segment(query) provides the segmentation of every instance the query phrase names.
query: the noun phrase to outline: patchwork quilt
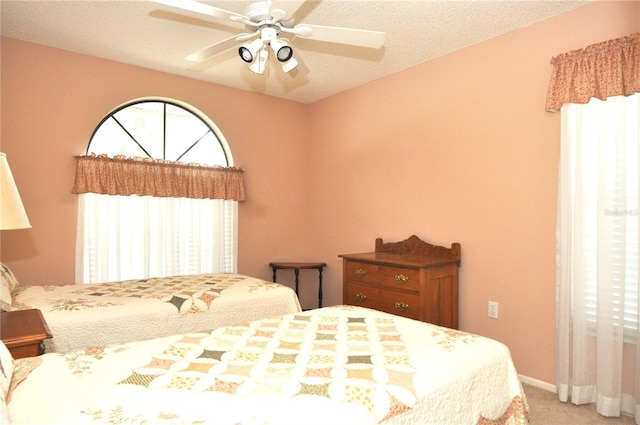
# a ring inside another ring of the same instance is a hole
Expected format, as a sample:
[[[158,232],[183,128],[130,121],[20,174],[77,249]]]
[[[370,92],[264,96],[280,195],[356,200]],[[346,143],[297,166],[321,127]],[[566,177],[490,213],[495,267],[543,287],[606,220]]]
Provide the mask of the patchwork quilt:
[[[42,286],[18,286],[13,295],[12,309],[40,309],[54,338],[45,342],[45,352],[69,351],[91,346],[120,343],[189,332],[212,329],[221,326],[281,315],[300,311],[300,304],[294,291],[286,286],[243,275],[222,273],[213,274],[189,275],[126,281],[93,285]]]
[[[527,404],[508,350],[499,342],[482,337],[372,310],[351,306],[336,306],[257,320],[250,323],[145,341],[89,348],[66,353],[50,353],[38,358],[17,360],[15,369],[23,371],[8,396],[8,414],[12,424],[287,424],[478,424],[528,424],[530,419]]]

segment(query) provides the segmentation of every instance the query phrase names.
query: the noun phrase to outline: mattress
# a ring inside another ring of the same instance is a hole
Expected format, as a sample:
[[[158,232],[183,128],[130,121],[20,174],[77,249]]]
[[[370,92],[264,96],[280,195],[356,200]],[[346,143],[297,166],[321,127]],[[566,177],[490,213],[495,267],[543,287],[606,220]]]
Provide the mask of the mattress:
[[[17,360],[7,405],[8,416],[13,424],[175,424],[347,424],[351,425],[366,424],[528,424],[530,419],[526,400],[508,349],[504,344],[484,337],[359,307],[334,306],[200,332],[65,353],[51,353],[38,357]]]
[[[222,273],[178,276],[100,284],[55,286],[18,286],[13,294],[13,310],[35,308],[41,311],[54,338],[45,341],[45,352],[58,352],[75,350],[86,347],[113,344],[210,329],[300,311],[300,304],[294,291],[286,286],[243,275]]]

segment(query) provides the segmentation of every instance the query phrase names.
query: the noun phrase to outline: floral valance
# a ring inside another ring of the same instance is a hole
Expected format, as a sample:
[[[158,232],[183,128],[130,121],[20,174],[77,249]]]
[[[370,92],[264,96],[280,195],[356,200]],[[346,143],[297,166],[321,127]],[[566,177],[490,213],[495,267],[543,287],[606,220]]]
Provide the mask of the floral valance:
[[[135,158],[128,158],[121,156],[110,158],[105,155],[78,156],[75,180],[72,192],[78,194],[89,192],[93,193],[115,195],[146,195],[160,197],[177,197],[223,199],[241,201],[245,201],[244,176],[244,169],[229,167],[213,167],[151,159]]]
[[[640,32],[632,35],[592,45],[582,49],[568,52],[552,58],[553,71],[547,95],[546,106],[547,111],[558,111],[564,103],[586,104],[593,97],[603,100],[609,97],[621,95],[627,96],[640,91]]]

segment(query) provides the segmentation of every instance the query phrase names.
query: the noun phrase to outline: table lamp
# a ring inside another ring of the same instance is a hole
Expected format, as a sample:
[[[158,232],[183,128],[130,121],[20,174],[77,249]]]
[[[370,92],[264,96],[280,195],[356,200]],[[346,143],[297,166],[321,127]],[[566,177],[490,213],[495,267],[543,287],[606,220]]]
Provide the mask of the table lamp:
[[[23,229],[32,227],[30,223],[23,205],[16,185],[9,166],[5,153],[0,153],[0,230]]]

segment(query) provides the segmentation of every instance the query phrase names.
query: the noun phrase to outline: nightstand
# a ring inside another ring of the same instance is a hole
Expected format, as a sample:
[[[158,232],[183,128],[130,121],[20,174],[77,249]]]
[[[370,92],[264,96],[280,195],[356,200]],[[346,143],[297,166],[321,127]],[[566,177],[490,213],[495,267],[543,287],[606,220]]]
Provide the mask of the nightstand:
[[[37,356],[44,353],[43,341],[52,337],[51,333],[40,311],[36,309],[19,310],[0,313],[0,338],[12,355],[14,359]]]
[[[324,267],[326,267],[326,263],[310,263],[288,262],[271,262],[269,264],[273,271],[273,282],[276,282],[276,273],[278,269],[283,269],[294,270],[295,278],[295,292],[298,296],[299,278],[299,273],[301,269],[314,269],[318,270],[319,274],[319,289],[318,293],[319,307],[322,307],[322,299],[323,295],[322,288],[322,272]]]

